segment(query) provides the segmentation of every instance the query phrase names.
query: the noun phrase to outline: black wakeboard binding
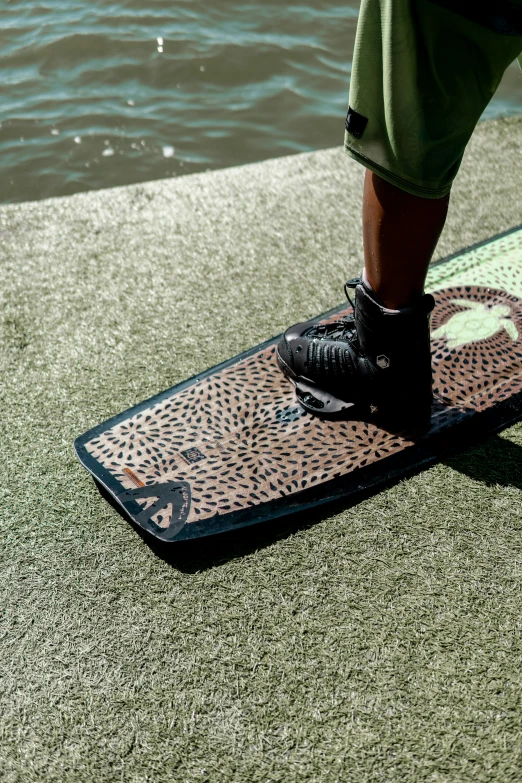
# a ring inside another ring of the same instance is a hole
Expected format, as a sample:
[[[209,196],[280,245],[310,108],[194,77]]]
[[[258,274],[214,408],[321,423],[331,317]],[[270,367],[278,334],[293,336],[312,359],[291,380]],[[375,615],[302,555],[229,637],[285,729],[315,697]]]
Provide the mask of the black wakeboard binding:
[[[392,427],[426,426],[429,422],[433,397],[430,344],[430,315],[434,306],[434,299],[429,293],[419,297],[411,306],[398,310],[389,310],[381,304],[373,291],[358,277],[345,283],[346,294],[354,312],[326,325],[309,322],[296,324],[286,331],[278,345],[277,359],[280,369],[295,384],[298,401],[307,411],[321,416],[338,415],[348,411],[356,417],[370,418]],[[350,298],[349,289],[355,289],[355,304]]]

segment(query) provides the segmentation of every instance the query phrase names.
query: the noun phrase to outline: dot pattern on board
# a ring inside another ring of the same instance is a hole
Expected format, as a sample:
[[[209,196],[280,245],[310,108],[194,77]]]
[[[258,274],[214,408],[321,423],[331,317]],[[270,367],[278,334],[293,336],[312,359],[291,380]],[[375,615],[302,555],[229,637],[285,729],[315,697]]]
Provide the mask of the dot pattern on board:
[[[275,343],[205,378],[122,421],[86,444],[87,451],[118,479],[124,489],[170,481],[187,481],[193,493],[187,523],[209,519],[294,494],[370,465],[412,445],[410,441],[363,421],[319,419],[304,412],[296,402],[294,388],[281,374],[275,362]],[[522,298],[493,287],[457,285],[438,291],[432,319],[435,405],[430,435],[522,389]],[[459,331],[473,338],[457,348],[450,348],[448,337]],[[150,519],[160,528],[169,527],[169,513],[164,508]],[[331,321],[351,311],[346,307],[324,321]],[[154,503],[153,499],[140,500],[143,510]],[[475,319],[471,333],[465,319]],[[477,313],[482,315],[482,328],[476,320]]]

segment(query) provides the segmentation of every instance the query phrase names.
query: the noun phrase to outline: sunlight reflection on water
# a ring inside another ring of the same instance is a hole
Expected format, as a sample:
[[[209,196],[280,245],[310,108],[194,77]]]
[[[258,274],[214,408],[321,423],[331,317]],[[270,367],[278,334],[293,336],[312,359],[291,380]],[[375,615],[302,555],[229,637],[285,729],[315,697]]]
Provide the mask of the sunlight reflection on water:
[[[305,4],[296,0],[267,0],[258,4],[209,0],[203,7],[192,0],[155,0],[148,5],[134,0],[69,0],[46,0],[45,5],[28,0],[19,0],[3,10],[0,54],[5,86],[0,125],[1,176],[0,200],[11,201],[39,198],[228,166],[342,143],[358,4],[329,0]],[[484,115],[488,117],[522,111],[522,81],[515,66],[509,70],[497,96]]]

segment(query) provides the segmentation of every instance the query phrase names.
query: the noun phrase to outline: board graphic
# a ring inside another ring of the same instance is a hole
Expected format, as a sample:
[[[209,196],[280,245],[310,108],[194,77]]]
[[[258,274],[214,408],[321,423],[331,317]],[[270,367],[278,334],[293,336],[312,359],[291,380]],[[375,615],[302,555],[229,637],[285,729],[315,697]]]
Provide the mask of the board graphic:
[[[436,304],[432,317],[432,350],[435,401],[429,433],[416,442],[363,421],[322,419],[305,412],[296,401],[295,390],[278,369],[275,357],[278,336],[102,423],[77,439],[75,445],[79,460],[137,525],[163,541],[177,541],[208,535],[299,511],[386,481],[420,465],[430,464],[457,443],[462,433],[494,431],[522,417],[522,226],[435,264],[429,271],[427,290],[435,295]],[[346,304],[315,320],[331,321],[351,311]]]

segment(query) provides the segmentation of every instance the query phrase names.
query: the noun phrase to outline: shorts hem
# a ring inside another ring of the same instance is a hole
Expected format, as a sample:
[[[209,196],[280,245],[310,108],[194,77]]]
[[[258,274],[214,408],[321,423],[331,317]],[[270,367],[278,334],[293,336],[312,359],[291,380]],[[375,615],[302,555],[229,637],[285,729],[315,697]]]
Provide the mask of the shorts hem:
[[[390,171],[382,167],[360,153],[355,151],[344,142],[344,151],[352,158],[366,167],[391,184],[410,194],[424,198],[433,199],[440,199],[447,195],[451,191],[452,183],[443,187],[437,188],[430,188],[416,184],[404,179]]]

